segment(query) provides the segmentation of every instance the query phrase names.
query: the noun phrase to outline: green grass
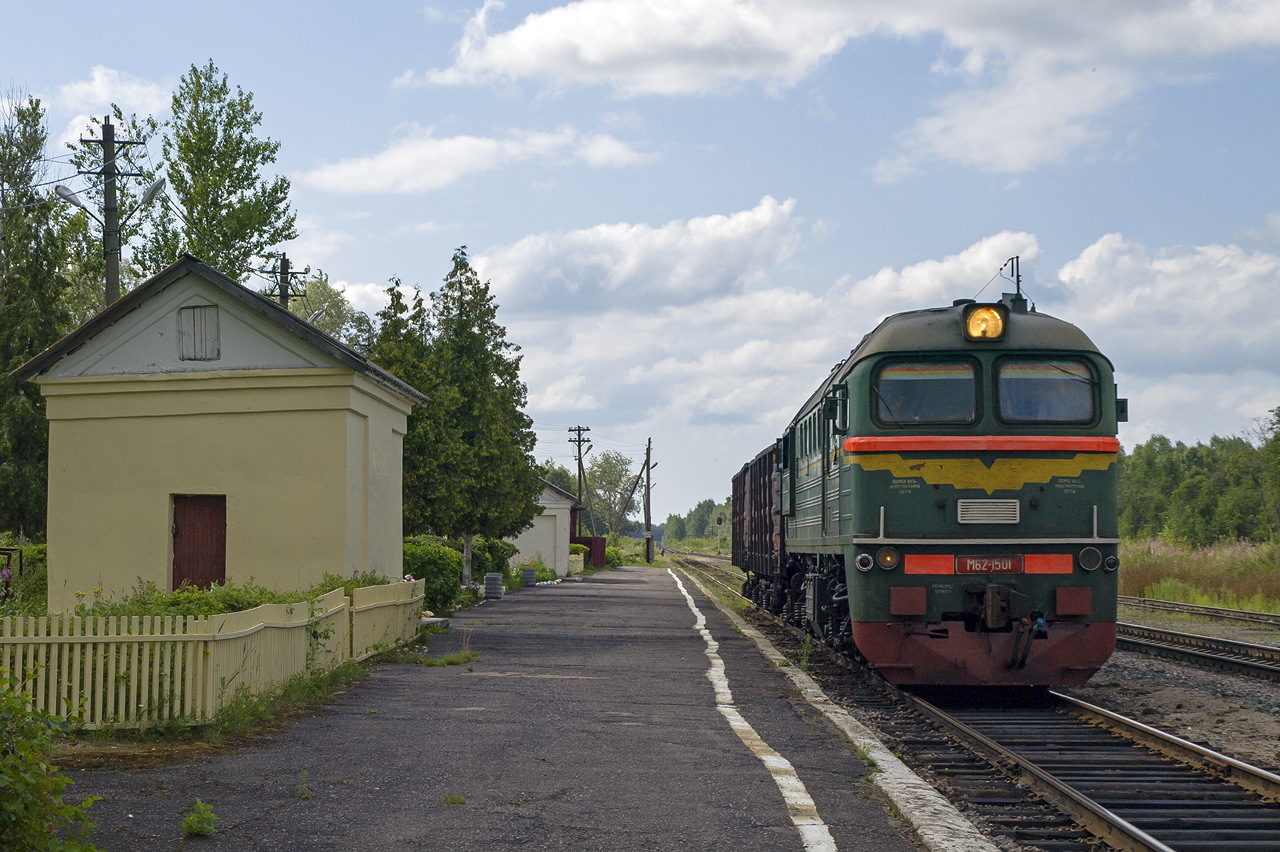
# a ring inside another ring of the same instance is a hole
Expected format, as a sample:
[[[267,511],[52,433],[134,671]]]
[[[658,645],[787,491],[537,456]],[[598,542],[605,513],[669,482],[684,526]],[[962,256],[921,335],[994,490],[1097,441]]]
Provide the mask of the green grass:
[[[1280,548],[1271,543],[1230,542],[1192,550],[1184,550],[1156,541],[1126,542],[1120,546],[1120,594],[1212,606],[1280,613]]]
[[[448,794],[443,797],[442,801],[444,804],[455,805],[459,805],[466,804],[467,800],[465,796],[454,794]]]
[[[382,654],[380,659],[384,661],[418,665],[428,667],[441,667],[457,665],[463,665],[474,662],[483,662],[478,651],[467,649],[447,654],[441,657],[426,657],[404,649],[398,649]]]

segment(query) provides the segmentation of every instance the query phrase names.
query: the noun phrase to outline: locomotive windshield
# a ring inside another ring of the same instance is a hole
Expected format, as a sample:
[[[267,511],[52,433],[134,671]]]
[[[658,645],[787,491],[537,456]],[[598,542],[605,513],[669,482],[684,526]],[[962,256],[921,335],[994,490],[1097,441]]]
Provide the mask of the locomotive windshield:
[[[885,424],[898,425],[972,423],[976,418],[976,377],[974,364],[967,362],[929,361],[890,364],[881,370],[873,386],[879,420]]]
[[[1004,360],[997,365],[997,379],[1000,415],[1004,421],[1031,422],[1086,423],[1093,421],[1095,416],[1095,381],[1088,366],[1082,362],[1074,360]]]

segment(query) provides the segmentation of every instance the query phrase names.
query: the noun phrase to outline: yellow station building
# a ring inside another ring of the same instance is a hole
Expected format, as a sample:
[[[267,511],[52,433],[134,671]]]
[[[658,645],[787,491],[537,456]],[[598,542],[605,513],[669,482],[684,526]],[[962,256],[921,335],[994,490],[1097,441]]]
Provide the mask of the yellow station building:
[[[186,255],[13,373],[17,381],[36,380],[46,400],[49,424],[48,551],[50,613],[71,610],[80,592],[119,596],[148,579],[165,590],[224,581],[249,581],[284,590],[308,588],[327,572],[347,576],[364,569],[398,577],[402,564],[402,451],[407,417],[413,405],[428,402],[422,394],[270,300]]]

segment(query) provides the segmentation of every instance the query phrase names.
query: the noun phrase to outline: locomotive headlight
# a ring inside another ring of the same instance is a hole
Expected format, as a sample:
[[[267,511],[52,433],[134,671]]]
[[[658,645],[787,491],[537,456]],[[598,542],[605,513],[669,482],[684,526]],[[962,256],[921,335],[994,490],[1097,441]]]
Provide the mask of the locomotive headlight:
[[[1006,324],[1005,317],[1002,311],[995,306],[983,305],[971,307],[964,316],[964,327],[966,338],[973,340],[998,340],[1004,336]]]
[[[1103,560],[1101,552],[1095,547],[1089,546],[1081,550],[1079,554],[1079,561],[1080,565],[1084,570],[1089,571],[1095,570],[1102,564]]]
[[[891,570],[897,567],[900,561],[900,555],[894,547],[886,546],[879,549],[876,554],[876,562],[883,570]]]
[[[1106,558],[1103,564],[1105,569],[1109,571],[1113,571],[1117,570],[1119,563],[1117,556],[1111,555]]]
[[[855,565],[860,571],[865,572],[870,571],[874,564],[874,561],[871,555],[867,553],[862,553],[857,556],[855,560]]]

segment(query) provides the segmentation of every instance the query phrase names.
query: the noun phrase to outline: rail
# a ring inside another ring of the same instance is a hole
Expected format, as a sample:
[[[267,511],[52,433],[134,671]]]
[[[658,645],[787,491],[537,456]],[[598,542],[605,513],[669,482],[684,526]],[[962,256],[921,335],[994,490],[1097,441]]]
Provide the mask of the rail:
[[[1123,605],[1181,614],[1197,615],[1222,620],[1232,620],[1265,625],[1280,626],[1280,614],[1267,613],[1249,610],[1240,610],[1129,596],[1119,596],[1118,602]]]
[[[1185,633],[1122,622],[1117,623],[1117,647],[1127,650],[1134,650],[1263,678],[1280,680],[1280,647],[1241,642],[1196,634]]]
[[[1051,692],[1052,706],[1015,712],[1004,706],[986,714],[971,711],[968,721],[877,677],[878,687],[941,728],[971,751],[996,767],[1017,776],[1017,781],[1110,845],[1127,852],[1176,852],[1280,849],[1280,777],[1099,707]],[[696,566],[682,560],[683,566],[743,600],[749,600],[715,575],[719,566]],[[856,664],[844,658],[843,664],[853,668]]]

